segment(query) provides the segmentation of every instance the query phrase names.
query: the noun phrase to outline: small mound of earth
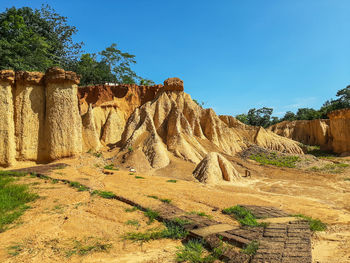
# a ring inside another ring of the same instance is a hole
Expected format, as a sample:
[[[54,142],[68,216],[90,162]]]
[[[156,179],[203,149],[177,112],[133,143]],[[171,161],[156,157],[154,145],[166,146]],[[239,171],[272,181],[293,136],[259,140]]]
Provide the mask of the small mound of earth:
[[[215,152],[210,152],[212,153],[207,154],[203,160],[199,163],[193,172],[194,177],[199,181],[203,183],[210,184],[218,184],[224,182],[222,181],[232,182],[240,178],[240,175],[230,162],[220,154]]]

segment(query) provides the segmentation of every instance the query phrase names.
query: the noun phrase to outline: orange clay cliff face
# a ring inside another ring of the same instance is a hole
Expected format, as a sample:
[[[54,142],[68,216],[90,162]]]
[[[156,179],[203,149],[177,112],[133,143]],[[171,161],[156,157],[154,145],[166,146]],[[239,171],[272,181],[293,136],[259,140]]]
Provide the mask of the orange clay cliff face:
[[[196,104],[184,90],[183,80],[176,78],[170,78],[164,81],[164,85],[145,86],[131,85],[102,85],[87,87],[78,87],[79,77],[73,72],[65,71],[59,68],[49,68],[45,74],[37,72],[15,72],[8,70],[0,70],[0,162],[0,166],[10,166],[19,161],[27,161],[46,162],[65,157],[75,156],[86,151],[97,151],[103,148],[120,147],[121,151],[132,148],[133,150],[129,157],[133,156],[144,162],[149,169],[163,168],[169,164],[171,157],[198,164],[212,152],[233,155],[252,145],[256,145],[269,149],[287,153],[302,154],[302,150],[295,141],[277,135],[260,127],[252,127],[241,123],[231,116],[219,116],[211,109],[205,109]],[[220,163],[224,162],[220,156]]]
[[[336,110],[328,114],[329,119],[321,119],[306,121],[308,120],[292,121],[286,121],[273,125],[267,129],[277,134],[300,142],[307,145],[316,145],[320,146],[322,150],[329,150],[339,154],[348,155],[350,154],[350,109],[342,109],[340,110]]]

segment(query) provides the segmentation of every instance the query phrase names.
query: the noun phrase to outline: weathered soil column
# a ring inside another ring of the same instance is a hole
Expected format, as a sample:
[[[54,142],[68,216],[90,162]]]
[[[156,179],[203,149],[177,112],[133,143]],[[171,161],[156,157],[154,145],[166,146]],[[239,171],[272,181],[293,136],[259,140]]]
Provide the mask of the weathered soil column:
[[[1,70],[0,73],[0,166],[8,166],[12,165],[15,161],[15,155],[16,153],[15,148],[14,125],[14,111],[13,100],[12,89],[14,82],[15,73],[11,70]]]
[[[43,145],[45,144],[44,135],[45,113],[45,89],[43,79],[44,74],[39,72],[25,72],[21,71],[16,73],[16,79],[14,99],[15,109],[15,127],[16,147],[17,153],[16,160],[31,160],[35,161],[39,159],[39,154],[43,153]]]
[[[76,155],[82,153],[82,121],[80,116],[78,107],[77,86],[79,82],[79,78],[75,73],[58,68],[49,68],[45,74],[46,90],[46,122],[45,122],[47,146],[46,160],[53,160]]]
[[[333,151],[337,153],[341,153],[349,155],[350,153],[350,109],[343,109],[339,110],[335,110],[328,114],[328,116],[330,119],[330,125],[331,143],[331,147]]]

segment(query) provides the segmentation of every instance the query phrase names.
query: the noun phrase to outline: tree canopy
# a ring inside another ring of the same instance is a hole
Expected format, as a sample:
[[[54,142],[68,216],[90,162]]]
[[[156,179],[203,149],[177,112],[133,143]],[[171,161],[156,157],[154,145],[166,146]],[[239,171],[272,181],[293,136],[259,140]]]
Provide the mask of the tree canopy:
[[[54,9],[47,5],[43,5],[40,9],[32,9],[28,7],[17,8],[13,7],[0,14],[0,69],[6,69],[34,71],[45,71],[48,67],[56,66],[75,71],[82,76],[81,85],[96,84],[107,82],[130,83],[142,82],[142,84],[153,84],[152,81],[140,77],[130,68],[136,63],[135,56],[126,52],[123,52],[117,48],[117,44],[114,43],[97,54],[89,54],[82,51],[83,43],[74,42],[73,37],[77,32],[77,28],[68,24],[67,18],[56,13]]]
[[[282,121],[306,120],[321,119],[328,119],[328,113],[334,110],[346,108],[350,108],[350,86],[347,87],[338,91],[336,95],[338,98],[333,100],[333,99],[326,101],[319,110],[317,110],[310,108],[299,108],[296,113],[289,111],[288,110],[282,118],[272,117],[273,109],[265,107],[258,109],[253,108],[249,110],[247,114],[242,114],[236,115],[236,118],[242,122],[249,125],[258,126],[268,127]]]

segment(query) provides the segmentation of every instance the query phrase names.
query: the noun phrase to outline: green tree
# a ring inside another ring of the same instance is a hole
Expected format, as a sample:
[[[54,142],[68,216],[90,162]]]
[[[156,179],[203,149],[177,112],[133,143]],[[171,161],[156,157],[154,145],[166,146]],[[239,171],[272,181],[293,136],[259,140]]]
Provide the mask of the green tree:
[[[295,113],[291,112],[292,111],[287,111],[284,116],[280,121],[291,121],[296,120],[296,116]]]
[[[0,14],[0,69],[28,70],[35,71],[45,71],[48,67],[56,65],[66,68],[76,60],[81,50],[82,43],[74,43],[72,37],[77,31],[76,27],[68,25],[67,18],[59,15],[48,5],[38,9],[34,10],[28,7],[17,8],[13,7]]]
[[[320,112],[314,109],[310,108],[299,108],[296,114],[296,119],[299,120],[308,120],[319,119],[321,115]]]

